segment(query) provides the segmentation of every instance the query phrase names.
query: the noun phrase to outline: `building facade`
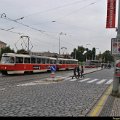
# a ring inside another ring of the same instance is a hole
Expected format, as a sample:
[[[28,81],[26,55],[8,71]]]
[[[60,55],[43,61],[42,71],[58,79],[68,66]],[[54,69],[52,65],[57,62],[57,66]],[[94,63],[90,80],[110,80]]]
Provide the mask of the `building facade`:
[[[0,49],[6,47],[7,44],[1,41],[0,42]]]

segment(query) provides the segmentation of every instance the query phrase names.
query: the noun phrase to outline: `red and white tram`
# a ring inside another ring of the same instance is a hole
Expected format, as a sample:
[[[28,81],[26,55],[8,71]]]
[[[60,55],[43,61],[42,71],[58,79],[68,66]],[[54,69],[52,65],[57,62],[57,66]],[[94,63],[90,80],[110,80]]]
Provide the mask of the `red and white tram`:
[[[50,66],[52,65],[56,65],[57,70],[61,70],[74,69],[74,67],[78,64],[78,60],[74,59],[69,59],[57,58],[42,56],[37,56],[21,54],[9,53],[4,53],[2,56],[0,66],[0,70],[2,73],[3,74],[23,74],[27,72],[32,73],[42,72],[46,72],[50,70]]]

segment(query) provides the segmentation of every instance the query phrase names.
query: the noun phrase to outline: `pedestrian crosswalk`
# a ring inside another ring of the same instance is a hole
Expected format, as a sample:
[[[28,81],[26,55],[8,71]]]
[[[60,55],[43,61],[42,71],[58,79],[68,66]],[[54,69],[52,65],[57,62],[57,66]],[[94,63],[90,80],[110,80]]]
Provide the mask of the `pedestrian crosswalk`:
[[[84,82],[90,84],[94,83],[98,85],[103,84],[109,85],[110,84],[113,82],[113,79],[103,79],[93,78],[95,79],[91,78],[78,79],[74,78],[73,79],[69,77],[67,78],[65,78],[64,81],[68,81],[73,82],[75,81],[83,83]]]

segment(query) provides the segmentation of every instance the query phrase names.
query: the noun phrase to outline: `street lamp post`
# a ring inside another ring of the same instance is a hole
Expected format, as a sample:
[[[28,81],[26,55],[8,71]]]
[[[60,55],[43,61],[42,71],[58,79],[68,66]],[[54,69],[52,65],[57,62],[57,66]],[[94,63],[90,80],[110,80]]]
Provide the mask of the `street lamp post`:
[[[96,57],[97,55],[95,50],[95,59],[96,61]],[[95,48],[96,51],[97,49],[98,49],[100,48]]]
[[[86,49],[88,45],[92,45],[90,44],[86,44]],[[86,62],[87,60],[87,51],[86,53]]]
[[[65,35],[67,34],[62,32],[60,33],[59,34],[59,57],[60,55],[60,49],[61,48],[60,45],[61,47],[60,43],[61,45],[60,41],[60,37],[61,35]]]

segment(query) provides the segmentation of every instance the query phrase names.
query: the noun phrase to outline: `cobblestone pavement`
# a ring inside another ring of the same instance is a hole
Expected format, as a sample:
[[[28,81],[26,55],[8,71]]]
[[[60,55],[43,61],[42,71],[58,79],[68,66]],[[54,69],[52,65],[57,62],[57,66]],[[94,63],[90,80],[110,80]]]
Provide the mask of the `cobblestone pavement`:
[[[115,97],[111,95],[110,94],[101,112],[99,116],[114,116],[119,117],[120,115],[120,98]]]
[[[100,97],[108,86],[107,84],[95,85],[97,84],[92,83],[88,84],[84,82],[77,82],[77,80],[73,82],[66,81],[56,82],[57,83],[52,82],[45,84],[41,82],[41,84],[37,84],[28,86],[22,86],[12,85],[5,89],[0,89],[0,116],[86,116],[88,112],[89,112]],[[98,71],[101,72],[102,75],[102,71]]]

